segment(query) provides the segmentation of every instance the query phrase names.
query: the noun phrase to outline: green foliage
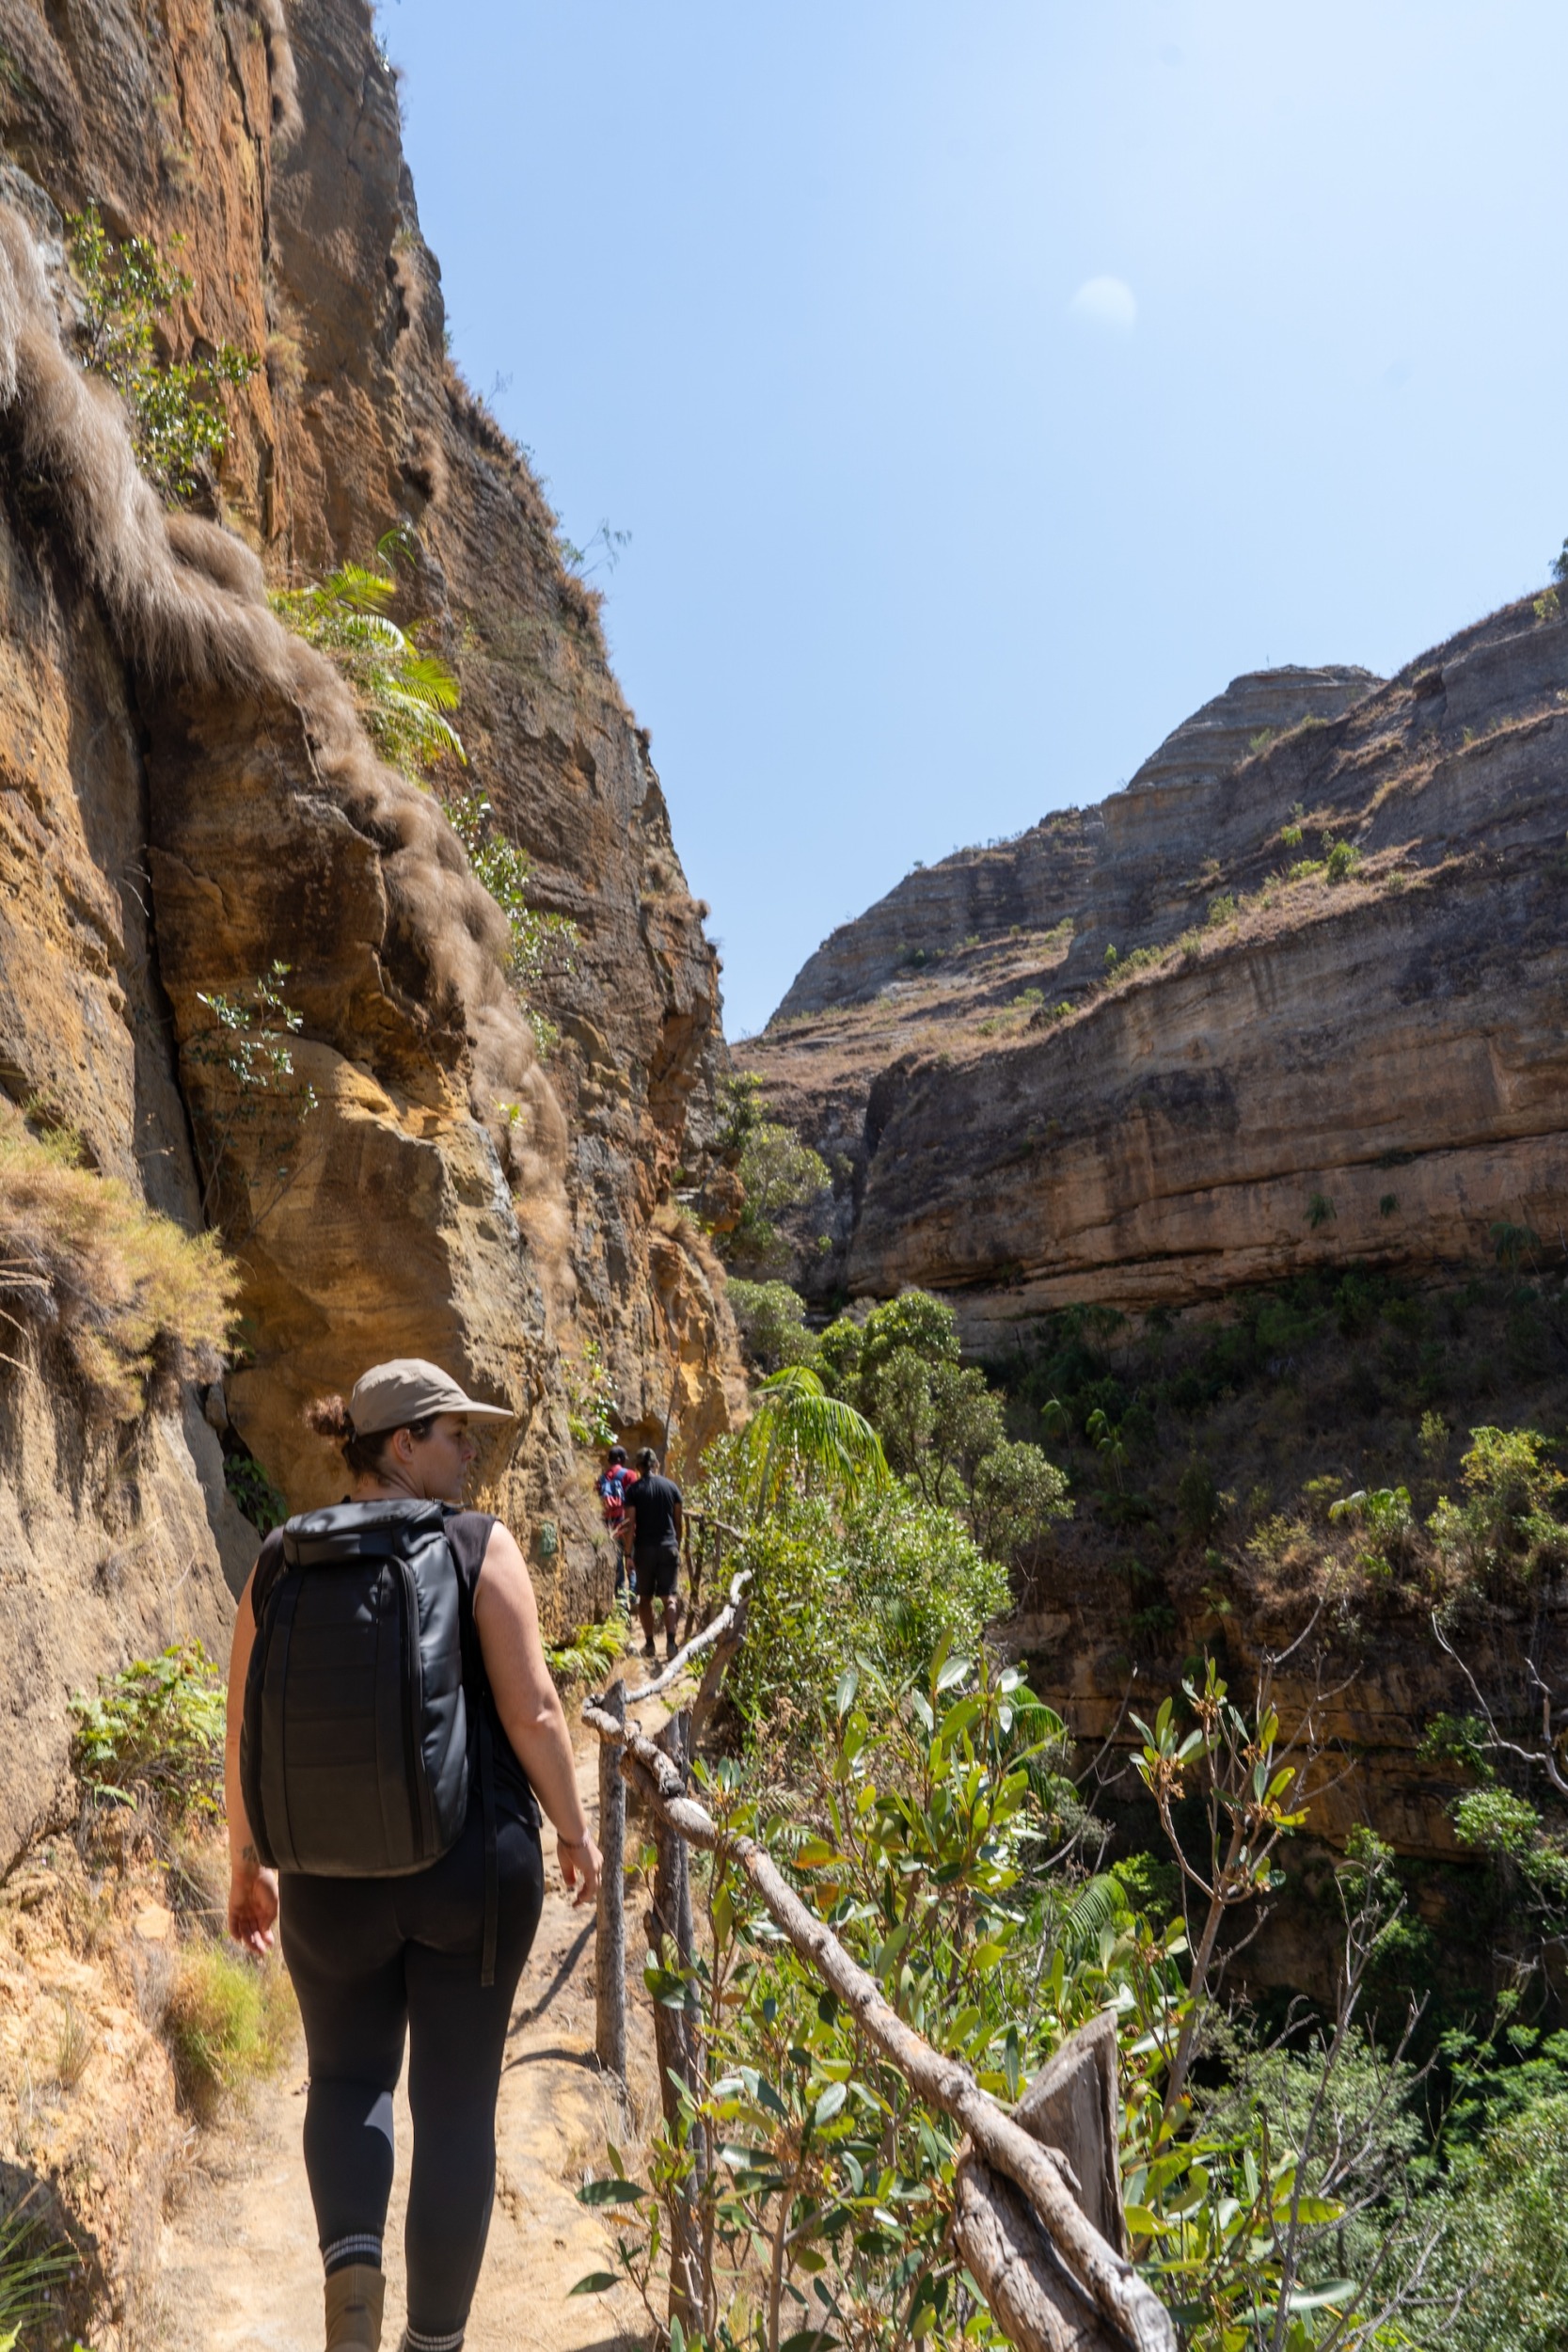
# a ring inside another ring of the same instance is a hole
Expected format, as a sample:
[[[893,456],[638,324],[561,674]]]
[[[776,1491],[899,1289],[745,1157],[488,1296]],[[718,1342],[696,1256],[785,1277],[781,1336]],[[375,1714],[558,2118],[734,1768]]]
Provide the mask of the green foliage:
[[[174,1982],[163,2026],[183,2102],[205,2122],[214,2119],[227,2096],[277,2071],[293,2044],[298,2016],[287,1975],[277,1959],[261,1963],[228,1947],[202,1942],[187,1949]]]
[[[1333,1199],[1316,1190],[1309,1197],[1305,1219],[1312,1231],[1317,1231],[1336,1218],[1337,1213]]]
[[[755,1394],[753,1413],[739,1443],[750,1505],[755,1517],[774,1507],[799,1485],[850,1502],[887,1485],[888,1470],[879,1438],[868,1422],[851,1406],[829,1395],[811,1368],[795,1363],[768,1377]]]
[[[1366,1530],[1370,1541],[1359,1555],[1359,1564],[1366,1573],[1387,1575],[1391,1563],[1406,1558],[1417,1529],[1408,1488],[1402,1485],[1393,1488],[1358,1490],[1329,1504],[1329,1522],[1350,1521]]]
[[[1541,2099],[1489,2133],[1475,2156],[1456,2168],[1436,2206],[1442,2233],[1425,2283],[1425,2300],[1441,2320],[1424,2343],[1459,2352],[1559,2352],[1568,2340],[1568,2241],[1562,2223],[1568,2205],[1568,2093]]]
[[[562,1359],[562,1373],[568,1398],[568,1427],[574,1443],[583,1447],[607,1448],[617,1441],[617,1399],[614,1379],[604,1360],[600,1343],[591,1336],[582,1342],[578,1363]]]
[[[1536,1431],[1486,1425],[1470,1430],[1471,1445],[1462,1457],[1461,1470],[1467,1500],[1460,1506],[1441,1497],[1427,1525],[1441,1553],[1468,1572],[1484,1572],[1509,1564],[1527,1573],[1544,1563],[1557,1561],[1568,1549],[1568,1532],[1555,1513],[1568,1480],[1545,1459],[1556,1443]]]
[[[622,1656],[622,1630],[612,1622],[589,1624],[578,1629],[567,1643],[546,1649],[546,1659],[551,1674],[560,1684],[571,1685],[576,1683],[601,1684]]]
[[[825,1703],[848,1662],[860,1660],[878,1679],[895,1686],[922,1678],[943,1638],[971,1654],[978,1648],[986,1627],[1007,1606],[1006,1578],[948,1513],[924,1504],[894,1486],[835,1512],[823,1497],[794,1496],[748,1533],[744,1564],[752,1567],[747,1639],[729,1670],[728,1695],[758,1746],[812,1739]]]
[[[268,971],[234,993],[198,992],[198,1000],[212,1017],[208,1030],[198,1033],[186,1047],[187,1058],[199,1066],[221,1071],[240,1094],[249,1096],[284,1087],[294,1075],[294,1061],[289,1040],[302,1031],[304,1016],[288,1003],[282,992],[293,967],[275,959]],[[306,1108],[315,1106],[313,1093]]]
[[[197,1139],[204,1169],[203,1212],[214,1216],[218,1204],[229,1154],[244,1138],[247,1164],[240,1187],[253,1209],[252,1227],[277,1202],[296,1176],[301,1131],[319,1105],[312,1085],[297,1086],[293,1041],[303,1029],[303,1015],[283,993],[293,967],[275,959],[268,970],[235,992],[197,992],[209,1024],[185,1041],[184,1058],[204,1074],[207,1082],[198,1106]],[[255,1178],[268,1161],[271,1169],[258,1208]]]
[[[896,1352],[909,1349],[927,1364],[957,1363],[960,1351],[954,1311],[927,1292],[911,1289],[873,1309],[863,1328],[859,1371],[863,1391],[868,1397],[882,1368]]]
[[[1291,821],[1280,829],[1279,839],[1281,844],[1286,850],[1293,850],[1300,848],[1304,838],[1303,828],[1299,823]]]
[[[221,1815],[226,1701],[225,1682],[195,1639],[169,1646],[154,1659],[135,1661],[114,1675],[99,1677],[96,1696],[73,1695],[69,1703],[73,1724],[70,1760],[79,1782],[98,1801],[130,1805],[144,1792],[174,1821]]]
[[[728,1247],[733,1255],[761,1264],[772,1263],[787,1254],[787,1248],[777,1229],[777,1220],[790,1211],[806,1206],[831,1188],[832,1175],[826,1162],[789,1127],[759,1116],[748,1125],[736,1164],[746,1202]]]
[[[1544,624],[1558,620],[1561,615],[1561,603],[1556,587],[1548,589],[1533,600],[1533,611],[1538,624]]]
[[[752,1073],[737,1073],[721,1078],[719,1092],[720,1121],[715,1140],[716,1149],[728,1165],[737,1165],[742,1152],[752,1132],[765,1117],[761,1078]]]
[[[284,624],[333,661],[346,680],[365,725],[382,756],[415,781],[445,758],[467,764],[462,741],[449,717],[460,700],[459,682],[445,662],[420,645],[418,629],[405,630],[391,618],[390,608],[399,591],[394,558],[410,555],[409,534],[402,527],[386,533],[377,545],[375,568],[345,562],[320,582],[298,590],[274,591],[268,601]]]
[[[1329,850],[1326,862],[1326,880],[1331,884],[1339,884],[1352,877],[1360,863],[1360,853],[1352,844],[1341,841],[1334,844]]]
[[[1234,893],[1226,893],[1211,898],[1208,906],[1205,928],[1212,930],[1220,928],[1235,920],[1237,913],[1237,901]]]
[[[262,1536],[284,1524],[290,1515],[286,1500],[270,1480],[259,1462],[247,1454],[234,1454],[225,1455],[225,1485],[244,1516]]]
[[[194,289],[190,277],[165,264],[153,243],[135,236],[117,244],[104,228],[95,205],[67,219],[70,263],[83,301],[83,363],[113,385],[125,403],[138,463],[152,484],[168,501],[187,501],[212,482],[228,444],[229,425],[221,393],[245,386],[259,366],[256,358],[224,342],[199,363],[165,360],[157,354],[161,326]]]
[[[983,2306],[976,2310],[949,2234],[958,2134],[867,2045],[854,2020],[769,1925],[738,1867],[718,1862],[706,1888],[711,1944],[689,1969],[667,1944],[646,1972],[654,1999],[689,2011],[702,2070],[674,2123],[654,2136],[643,2184],[626,2181],[620,2151],[610,2148],[610,2177],[584,2187],[585,2202],[617,2207],[617,2269],[641,2292],[657,2328],[657,2262],[679,2200],[688,2200],[710,2256],[702,2308],[689,2313],[690,2341],[772,2352],[818,2341],[866,2347],[983,2345],[998,2340]],[[856,1676],[844,1676],[827,1770],[817,1772],[811,1808],[781,1857],[908,2022],[970,2066],[984,2086],[1007,2100],[1022,2088],[1024,2044],[1017,2015],[1031,1954],[1017,1891],[1030,1795],[1023,1691],[1016,1673],[980,1675],[943,1646],[905,1713],[860,1704]],[[707,1792],[726,1829],[755,1832],[762,1824],[733,1767]],[[598,2273],[584,2292],[615,2282]]]
[[[34,2327],[45,2322],[58,2290],[82,2271],[82,2256],[69,2241],[51,2237],[41,2219],[29,2209],[31,2195],[0,2221],[0,2352],[14,2352],[25,2333],[32,2343]]]
[[[571,972],[573,953],[579,938],[578,927],[568,916],[534,910],[527,895],[532,863],[504,832],[487,796],[476,787],[449,792],[442,803],[446,815],[467,851],[475,875],[507,918],[511,938],[509,975],[523,1000],[542,1057],[546,1057],[558,1037],[554,1025],[532,1009],[530,999],[547,978],[561,978]]]
[[[852,1401],[857,1394],[863,1346],[863,1328],[847,1317],[839,1317],[818,1336],[815,1367],[828,1392]]]
[[[1457,1832],[1464,1842],[1483,1851],[1517,1858],[1531,1851],[1540,1832],[1541,1819],[1534,1806],[1501,1787],[1487,1787],[1468,1792],[1456,1801],[1453,1810]]]
[[[779,1279],[756,1284],[732,1276],[725,1287],[751,1363],[767,1375],[795,1363],[817,1366],[818,1342],[806,1326],[804,1300],[787,1284]]]

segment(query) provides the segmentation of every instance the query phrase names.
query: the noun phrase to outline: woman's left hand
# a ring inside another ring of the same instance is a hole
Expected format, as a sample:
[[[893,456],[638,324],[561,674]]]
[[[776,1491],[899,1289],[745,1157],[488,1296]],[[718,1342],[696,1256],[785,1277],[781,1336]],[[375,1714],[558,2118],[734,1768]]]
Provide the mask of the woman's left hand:
[[[245,1948],[262,1957],[272,1948],[278,1910],[277,1873],[252,1861],[237,1859],[232,1862],[228,1909],[229,1934]]]
[[[595,1900],[602,1868],[602,1857],[591,1835],[574,1842],[558,1836],[558,1857],[564,1884],[569,1892],[575,1888],[574,1908],[585,1907]]]

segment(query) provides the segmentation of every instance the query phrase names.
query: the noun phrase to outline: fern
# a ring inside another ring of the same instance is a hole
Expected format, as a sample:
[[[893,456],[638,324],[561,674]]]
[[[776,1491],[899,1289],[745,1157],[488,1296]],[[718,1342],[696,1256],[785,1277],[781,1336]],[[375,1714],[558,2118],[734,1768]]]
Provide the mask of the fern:
[[[461,687],[451,669],[392,618],[389,608],[397,592],[394,556],[410,553],[407,533],[394,529],[377,544],[378,570],[345,561],[316,586],[273,593],[269,602],[284,624],[332,660],[346,678],[368,730],[385,758],[416,782],[445,758],[467,764],[462,739],[448,715],[459,703]]]

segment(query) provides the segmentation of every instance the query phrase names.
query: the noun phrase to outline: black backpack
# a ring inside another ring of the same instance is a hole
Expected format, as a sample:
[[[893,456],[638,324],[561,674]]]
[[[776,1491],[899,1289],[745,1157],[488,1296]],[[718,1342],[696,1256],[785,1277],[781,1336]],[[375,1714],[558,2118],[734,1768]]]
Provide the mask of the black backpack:
[[[410,1500],[341,1505],[295,1517],[282,1530],[282,1565],[262,1596],[245,1686],[240,1757],[241,1785],[257,1853],[269,1866],[310,1875],[372,1877],[407,1875],[429,1867],[452,1848],[465,1825],[470,1794],[470,1731],[477,1727],[485,1820],[486,1876],[483,1982],[492,1981],[496,1926],[495,1816],[491,1750],[483,1671],[467,1599],[445,1531],[451,1505]]]

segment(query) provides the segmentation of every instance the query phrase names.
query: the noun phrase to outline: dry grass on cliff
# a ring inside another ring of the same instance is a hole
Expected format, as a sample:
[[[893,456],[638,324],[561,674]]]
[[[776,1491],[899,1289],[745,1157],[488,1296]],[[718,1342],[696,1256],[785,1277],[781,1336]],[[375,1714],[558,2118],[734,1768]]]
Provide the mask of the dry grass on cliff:
[[[0,1313],[15,1331],[52,1334],[63,1343],[95,1410],[111,1419],[133,1419],[142,1410],[151,1387],[194,1374],[214,1375],[230,1334],[239,1276],[213,1233],[193,1236],[147,1208],[127,1184],[85,1168],[73,1137],[35,1137],[15,1106],[0,1104]]]
[[[32,235],[17,212],[0,205],[0,409],[7,411],[24,463],[46,484],[67,534],[103,606],[120,649],[155,683],[214,689],[275,707],[302,727],[311,780],[379,850],[394,921],[429,972],[432,1018],[458,1021],[471,1041],[471,1107],[499,1142],[502,1104],[515,1106],[508,1150],[528,1193],[562,1198],[566,1126],[507,976],[513,940],[504,915],[472,872],[465,849],[432,796],[376,758],[345,683],[329,661],[286,629],[268,608],[261,564],[235,536],[186,514],[166,514],[137,467],[121,404],[106,385],[87,378],[62,342],[58,320]]]

